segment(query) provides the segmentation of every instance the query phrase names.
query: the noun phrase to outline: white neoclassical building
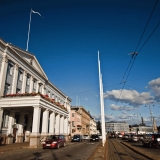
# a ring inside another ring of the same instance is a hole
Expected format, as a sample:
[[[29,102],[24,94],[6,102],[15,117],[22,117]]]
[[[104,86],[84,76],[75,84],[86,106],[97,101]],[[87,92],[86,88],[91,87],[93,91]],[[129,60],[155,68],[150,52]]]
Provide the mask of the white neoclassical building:
[[[0,135],[3,136],[7,144],[25,142],[29,142],[30,147],[37,147],[40,143],[40,139],[48,135],[53,134],[63,134],[67,137],[70,132],[69,127],[70,129],[70,107],[71,99],[49,81],[45,73],[34,55],[11,44],[6,43],[4,40],[0,39],[0,97]]]
[[[128,124],[124,121],[112,121],[110,122],[106,122],[105,124],[105,128],[106,132],[119,132],[128,133],[129,129],[129,124]]]

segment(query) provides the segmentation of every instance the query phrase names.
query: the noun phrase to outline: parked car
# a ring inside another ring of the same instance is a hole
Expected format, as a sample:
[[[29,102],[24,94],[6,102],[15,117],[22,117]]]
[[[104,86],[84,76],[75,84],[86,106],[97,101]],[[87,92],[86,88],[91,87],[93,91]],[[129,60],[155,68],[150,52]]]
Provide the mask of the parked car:
[[[89,135],[85,134],[87,135],[83,135],[83,139],[87,139],[88,140],[89,139]]]
[[[99,141],[99,136],[96,134],[94,134],[90,136],[90,141]]]
[[[118,133],[117,136],[118,138],[122,138],[122,134],[120,133]]]
[[[150,148],[158,146],[160,146],[160,134],[148,134],[144,135],[142,143],[143,143],[143,146],[149,146]]]
[[[42,145],[43,145],[43,149],[50,148],[57,148],[57,149],[61,147],[62,145],[64,147],[66,145],[66,141],[64,135],[51,135],[47,137],[45,141],[44,141]]]
[[[122,140],[128,140],[129,134],[125,134],[122,136]]]
[[[99,134],[98,137],[99,135],[99,139],[102,139],[102,135]]]
[[[75,134],[72,138],[72,140],[70,141],[75,142],[82,142],[82,135],[78,134]]]
[[[144,135],[143,134],[139,134],[138,137],[138,141],[137,142],[141,144],[143,143],[143,139]]]
[[[111,133],[110,136],[110,138],[116,138],[116,134],[115,133]]]
[[[138,140],[138,136],[133,134],[131,134],[130,136],[129,134],[128,141],[134,142],[137,142]]]

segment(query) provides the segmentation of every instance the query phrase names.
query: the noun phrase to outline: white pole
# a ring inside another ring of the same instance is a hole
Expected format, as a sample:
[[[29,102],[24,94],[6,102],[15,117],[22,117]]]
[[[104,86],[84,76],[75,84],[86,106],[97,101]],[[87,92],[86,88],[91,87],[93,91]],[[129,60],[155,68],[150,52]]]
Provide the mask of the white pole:
[[[26,51],[28,51],[28,47],[29,39],[30,30],[31,18],[32,9],[31,8],[30,15],[29,26],[28,33],[27,46]]]
[[[100,68],[100,67],[99,52],[98,50],[98,63],[99,75],[99,79],[100,93],[100,98],[101,112],[101,122],[102,136],[102,146],[104,146],[106,140],[105,129],[105,125],[104,110],[104,106],[103,91],[102,76]]]
[[[102,115],[103,121],[102,125],[103,125],[102,129],[103,135],[104,139],[103,137],[104,140],[104,144],[105,144],[106,139],[105,126],[105,120],[104,107],[104,102],[103,89],[102,77],[102,73],[101,75],[101,88],[102,86],[101,90],[102,104]],[[104,145],[103,145],[103,146],[104,146]]]

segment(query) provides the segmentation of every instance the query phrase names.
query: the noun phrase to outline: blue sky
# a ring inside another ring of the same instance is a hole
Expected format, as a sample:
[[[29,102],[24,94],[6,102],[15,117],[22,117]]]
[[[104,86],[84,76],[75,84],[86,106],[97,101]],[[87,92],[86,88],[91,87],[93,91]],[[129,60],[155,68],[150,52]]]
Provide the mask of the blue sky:
[[[32,14],[29,46],[28,50],[36,56],[41,65],[51,82],[59,88],[72,99],[72,105],[83,105],[96,119],[100,119],[100,110],[97,51],[100,51],[101,70],[103,77],[105,112],[106,120],[125,120],[132,124],[140,122],[140,117],[144,118],[146,124],[151,124],[149,105],[158,125],[160,125],[160,75],[159,71],[160,65],[159,61],[160,59],[160,25],[145,44],[145,42],[160,21],[159,19],[160,11],[160,1],[157,5],[136,51],[136,48],[157,0],[107,0],[93,0],[93,2],[81,0],[80,2],[71,0],[65,1],[44,0],[31,2],[31,0],[25,1],[16,0],[16,1],[7,0],[4,2],[0,2],[0,37],[6,41],[20,47],[25,50],[26,48],[29,18],[31,8],[35,11],[40,13],[45,18],[41,18],[38,14]],[[135,51],[139,52],[134,62],[124,87],[123,86],[123,76],[131,59],[130,53]]]

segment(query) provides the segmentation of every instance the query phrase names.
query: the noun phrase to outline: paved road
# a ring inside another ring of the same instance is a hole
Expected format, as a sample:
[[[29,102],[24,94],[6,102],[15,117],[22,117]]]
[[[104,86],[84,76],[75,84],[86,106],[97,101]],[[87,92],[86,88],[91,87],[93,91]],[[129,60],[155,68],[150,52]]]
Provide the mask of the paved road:
[[[101,142],[92,142],[84,141],[82,142],[73,142],[69,143],[64,147],[62,147],[58,149],[44,149],[40,148],[36,149],[30,149],[26,148],[20,149],[15,150],[2,153],[0,153],[0,159],[3,160],[9,159],[12,160],[87,160],[91,154],[92,154],[99,144]]]

